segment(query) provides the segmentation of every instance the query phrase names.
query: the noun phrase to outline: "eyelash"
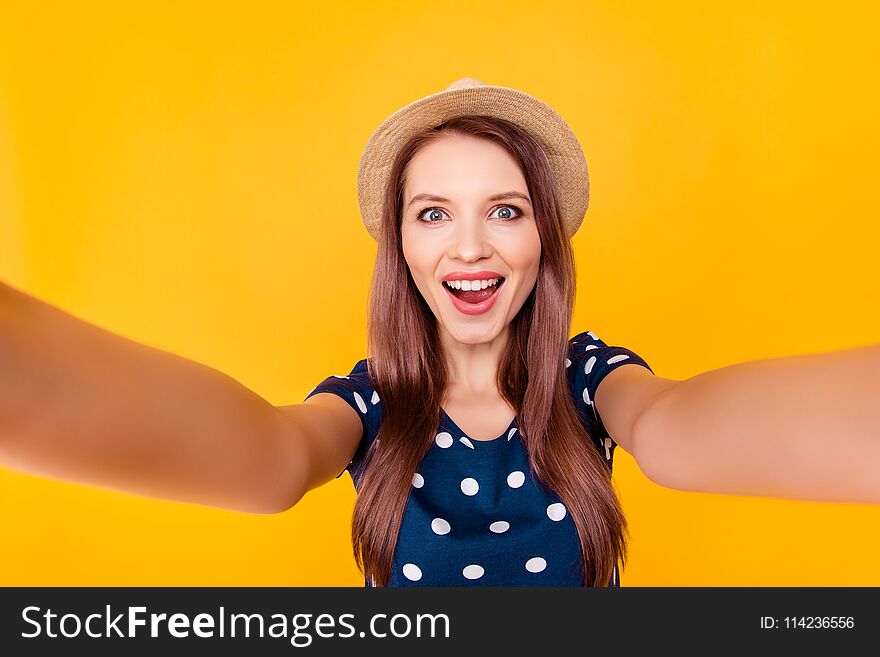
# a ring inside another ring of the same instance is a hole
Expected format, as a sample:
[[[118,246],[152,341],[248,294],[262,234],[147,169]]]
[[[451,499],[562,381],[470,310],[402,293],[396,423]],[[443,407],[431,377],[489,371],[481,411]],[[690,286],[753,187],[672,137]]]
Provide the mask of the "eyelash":
[[[503,208],[511,208],[518,214],[513,217],[505,219],[500,219],[500,221],[505,222],[512,221],[520,217],[524,214],[520,208],[514,205],[506,204],[495,207],[494,211]],[[428,224],[441,223],[438,221],[429,221],[422,219],[425,213],[431,210],[437,210],[444,212],[440,207],[428,207],[421,210],[416,216],[419,221]]]

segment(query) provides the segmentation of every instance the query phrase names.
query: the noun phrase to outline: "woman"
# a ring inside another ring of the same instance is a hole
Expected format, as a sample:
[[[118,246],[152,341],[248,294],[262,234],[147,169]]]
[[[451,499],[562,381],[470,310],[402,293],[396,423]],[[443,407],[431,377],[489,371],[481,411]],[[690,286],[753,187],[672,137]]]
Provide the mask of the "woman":
[[[610,479],[614,447],[621,444],[655,483],[684,490],[877,503],[880,499],[876,469],[880,461],[880,345],[823,355],[739,364],[680,381],[657,377],[638,355],[584,330],[568,340],[574,296],[574,261],[570,241],[588,207],[589,187],[584,153],[564,119],[542,102],[521,92],[465,78],[394,113],[373,134],[360,162],[359,191],[364,224],[379,243],[371,296],[368,359],[360,360],[348,375],[331,376],[316,387],[302,404],[274,407],[218,371],[112,335],[10,288],[0,291],[0,449],[0,463],[22,470],[167,498],[260,513],[282,512],[347,468],[359,493],[351,530],[355,555],[369,585],[619,585],[618,562],[626,564],[626,523]],[[859,459],[843,457],[846,449],[859,450]]]

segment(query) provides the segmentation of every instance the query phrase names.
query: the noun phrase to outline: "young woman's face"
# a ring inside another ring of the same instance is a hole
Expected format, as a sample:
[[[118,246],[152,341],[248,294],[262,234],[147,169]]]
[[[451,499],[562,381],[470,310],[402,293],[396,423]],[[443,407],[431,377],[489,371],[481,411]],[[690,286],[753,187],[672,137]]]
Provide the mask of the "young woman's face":
[[[517,314],[536,283],[541,253],[541,244],[525,178],[516,161],[503,147],[493,142],[469,136],[446,134],[424,147],[412,158],[403,192],[401,233],[404,256],[416,285],[441,325],[454,340],[468,345],[493,341]],[[479,291],[451,290],[445,280],[457,281],[454,285],[464,288],[490,285]],[[462,279],[475,277],[483,283],[464,283]],[[492,198],[510,193],[508,198]]]

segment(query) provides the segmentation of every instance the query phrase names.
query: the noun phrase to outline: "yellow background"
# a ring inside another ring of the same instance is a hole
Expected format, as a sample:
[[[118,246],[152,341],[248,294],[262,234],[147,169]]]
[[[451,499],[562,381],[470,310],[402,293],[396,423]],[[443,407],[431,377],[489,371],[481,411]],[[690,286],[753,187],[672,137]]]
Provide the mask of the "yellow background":
[[[468,2],[229,3],[5,2],[0,16],[0,278],[90,322],[225,371],[275,404],[299,403],[317,382],[365,357],[366,300],[376,245],[360,224],[355,173],[362,148],[375,127],[391,112],[464,76],[520,89],[549,103],[566,118],[585,147],[592,180],[592,203],[576,242],[579,276],[575,331],[588,330],[642,355],[660,376],[682,378],[740,361],[847,348],[880,341],[877,283],[878,14],[865,3],[545,2]],[[313,492],[288,513],[260,516],[156,500],[3,470],[0,474],[0,585],[363,585],[350,551],[349,523],[355,492],[348,474]],[[878,507],[683,493],[655,486],[620,449],[614,475],[632,528],[632,557],[622,585],[880,585]]]

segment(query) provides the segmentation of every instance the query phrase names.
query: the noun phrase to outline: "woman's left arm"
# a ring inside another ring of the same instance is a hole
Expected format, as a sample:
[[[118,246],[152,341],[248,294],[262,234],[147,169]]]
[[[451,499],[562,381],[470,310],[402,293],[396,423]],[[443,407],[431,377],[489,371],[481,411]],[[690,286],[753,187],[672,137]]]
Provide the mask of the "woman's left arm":
[[[773,497],[815,501],[880,504],[880,344],[834,352],[745,362],[702,373],[682,381],[654,398],[635,427],[634,455],[642,471],[658,485],[687,491]]]

